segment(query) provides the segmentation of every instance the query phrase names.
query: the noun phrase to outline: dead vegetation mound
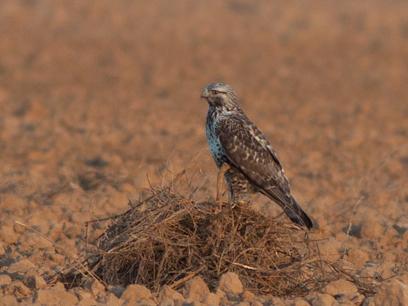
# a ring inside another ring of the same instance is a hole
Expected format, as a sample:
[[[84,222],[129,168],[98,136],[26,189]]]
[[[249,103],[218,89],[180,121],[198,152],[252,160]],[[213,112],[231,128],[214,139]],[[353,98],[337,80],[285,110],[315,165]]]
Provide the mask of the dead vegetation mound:
[[[82,276],[87,275],[97,279],[105,284],[125,286],[132,283],[142,284],[156,292],[165,284],[177,289],[196,275],[202,276],[210,287],[215,288],[221,275],[228,271],[237,272],[247,289],[264,294],[271,294],[279,296],[301,295],[324,286],[334,276],[329,272],[330,266],[319,258],[316,243],[310,240],[307,232],[281,218],[270,219],[263,216],[244,205],[233,207],[226,203],[220,208],[219,204],[212,202],[194,202],[166,187],[152,190],[152,194],[145,200],[131,205],[130,209],[124,213],[109,219],[111,223],[103,234],[98,237],[92,251],[88,250],[80,269]],[[73,283],[73,278],[64,274],[64,281]]]

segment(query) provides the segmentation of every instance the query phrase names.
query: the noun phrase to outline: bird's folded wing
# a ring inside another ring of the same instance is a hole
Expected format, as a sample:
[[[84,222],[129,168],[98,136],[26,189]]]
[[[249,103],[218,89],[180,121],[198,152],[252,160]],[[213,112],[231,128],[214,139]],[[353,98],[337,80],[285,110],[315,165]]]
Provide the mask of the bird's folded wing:
[[[217,133],[226,156],[231,164],[241,171],[248,179],[253,184],[259,188],[262,192],[267,194],[284,204],[288,201],[289,185],[281,166],[276,156],[273,151],[271,153],[271,145],[257,128],[252,123],[240,118],[229,118],[229,120],[223,120],[219,122],[217,129]]]

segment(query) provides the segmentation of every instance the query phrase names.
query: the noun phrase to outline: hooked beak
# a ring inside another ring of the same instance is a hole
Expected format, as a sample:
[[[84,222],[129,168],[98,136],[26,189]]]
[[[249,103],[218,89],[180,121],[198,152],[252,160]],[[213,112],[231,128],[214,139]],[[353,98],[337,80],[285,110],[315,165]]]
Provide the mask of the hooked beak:
[[[209,96],[209,92],[207,88],[204,88],[202,92],[200,97],[203,99],[207,99]]]

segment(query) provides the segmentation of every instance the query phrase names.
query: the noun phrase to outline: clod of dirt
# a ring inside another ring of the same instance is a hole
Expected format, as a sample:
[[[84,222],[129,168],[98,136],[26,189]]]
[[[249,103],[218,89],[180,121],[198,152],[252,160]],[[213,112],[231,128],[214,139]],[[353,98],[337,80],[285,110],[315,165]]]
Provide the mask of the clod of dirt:
[[[10,284],[11,284],[12,280],[10,276],[5,274],[1,274],[0,277],[0,287],[4,287]]]
[[[121,299],[130,305],[136,304],[138,302],[142,301],[146,302],[151,300],[152,299],[152,295],[150,291],[145,287],[140,285],[129,285],[123,293],[121,297]]]
[[[358,293],[358,290],[356,286],[351,282],[343,279],[339,279],[339,280],[329,283],[324,290],[324,292],[334,297],[339,302],[353,301],[357,304],[360,304],[363,300],[364,298],[365,297]]]
[[[296,298],[296,299],[292,301],[289,305],[292,306],[310,306],[310,304],[305,300],[301,298]]]
[[[196,276],[191,280],[186,283],[184,290],[184,295],[186,299],[192,301],[205,302],[210,292],[207,285],[201,277]]]
[[[315,293],[309,297],[308,298],[309,303],[314,306],[332,306],[337,304],[335,298],[328,294]]]
[[[3,305],[12,306],[14,306],[21,305],[13,295],[5,295],[3,296],[1,301]]]
[[[339,241],[332,237],[328,239],[324,240],[319,243],[320,253],[321,258],[330,262],[334,262],[338,260],[341,256],[340,252],[339,251],[342,245]]]
[[[221,276],[219,284],[219,289],[227,293],[233,294],[236,295],[241,294],[243,291],[243,286],[237,274],[230,272],[228,272]]]
[[[77,297],[71,293],[66,291],[64,287],[61,283],[57,283],[54,287],[47,289],[42,289],[38,291],[37,297],[35,301],[37,304],[44,305],[75,305],[78,301]]]
[[[161,290],[159,294],[159,301],[160,305],[170,305],[176,303],[180,303],[180,304],[184,301],[184,297],[178,292],[177,291],[172,289],[168,286],[164,286]]]
[[[12,225],[4,225],[0,227],[0,240],[4,242],[6,244],[11,244],[16,243],[17,239],[18,241],[18,236],[15,231]]]
[[[23,299],[27,297],[30,297],[32,294],[31,290],[21,281],[19,280],[15,280],[6,288],[6,292],[13,294],[13,292],[18,299]]]
[[[347,255],[347,259],[352,263],[358,268],[362,268],[370,258],[369,255],[369,251],[364,249],[360,247],[360,248],[355,247],[348,250]]]
[[[401,279],[395,278],[382,285],[375,296],[367,299],[367,303],[364,305],[373,306],[378,305],[387,306],[408,305],[408,283]],[[408,281],[408,276],[404,278]]]
[[[24,272],[25,273],[34,269],[35,269],[35,267],[32,262],[31,262],[27,259],[23,259],[17,262],[16,262],[9,266],[8,271],[10,273]]]
[[[125,286],[136,283],[144,285],[154,292],[158,292],[162,286],[167,285],[173,288],[180,288],[189,281],[191,292],[197,279],[191,280],[199,274],[211,289],[217,288],[220,276],[229,271],[237,273],[247,289],[260,293],[282,296],[306,295],[310,290],[321,288],[335,275],[329,263],[321,259],[315,244],[304,230],[284,220],[267,218],[246,206],[238,206],[233,208],[225,203],[220,211],[219,204],[211,202],[194,202],[166,187],[152,190],[152,194],[147,200],[133,204],[128,211],[111,219],[111,224],[107,229],[96,241],[95,248],[86,254],[83,264],[87,267],[80,272],[106,284]],[[231,280],[232,274],[225,274],[221,280],[221,289],[234,294],[243,292],[242,285],[237,277]],[[61,278],[68,287],[77,285],[83,280],[79,273],[65,273]]]

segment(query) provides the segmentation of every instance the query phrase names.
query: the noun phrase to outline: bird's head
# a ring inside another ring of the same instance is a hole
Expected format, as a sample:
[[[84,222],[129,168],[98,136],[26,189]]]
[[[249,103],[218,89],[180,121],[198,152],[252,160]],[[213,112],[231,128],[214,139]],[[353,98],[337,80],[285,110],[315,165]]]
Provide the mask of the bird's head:
[[[206,100],[210,106],[217,107],[225,108],[230,110],[234,109],[239,108],[238,103],[238,99],[232,87],[226,84],[222,83],[211,83],[202,90],[201,97]]]

